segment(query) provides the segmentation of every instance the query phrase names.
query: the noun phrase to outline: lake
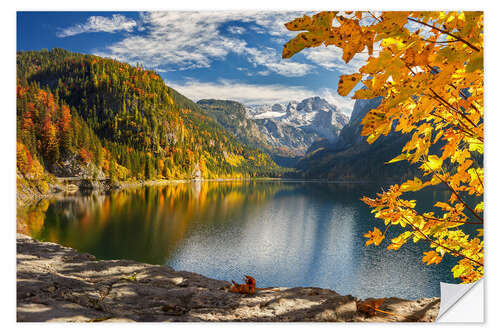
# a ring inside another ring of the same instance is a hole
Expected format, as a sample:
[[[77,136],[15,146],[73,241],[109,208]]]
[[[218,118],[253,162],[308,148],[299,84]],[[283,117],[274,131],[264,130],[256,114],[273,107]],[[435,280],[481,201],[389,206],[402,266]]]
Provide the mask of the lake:
[[[350,294],[360,298],[390,296],[412,299],[440,296],[439,282],[458,283],[449,271],[457,260],[447,254],[441,264],[428,266],[421,261],[423,251],[428,249],[428,244],[423,241],[415,244],[411,241],[398,251],[386,251],[387,239],[378,247],[365,247],[363,234],[377,226],[384,231],[383,221],[373,218],[370,208],[360,201],[361,196],[375,196],[381,185],[369,184],[345,184],[318,182],[253,180],[249,181],[197,182],[127,189],[105,194],[96,193],[72,195],[40,202],[18,210],[18,219],[27,233],[39,240],[54,242],[93,254],[99,259],[129,259],[152,264],[166,264],[177,270],[193,271],[216,279],[241,281],[245,273],[256,278],[258,287],[279,286],[283,287],[312,286],[332,289],[341,294]],[[415,194],[419,208],[430,208],[435,200],[447,200],[448,191],[429,190]],[[397,234],[398,226],[388,229],[388,239]]]

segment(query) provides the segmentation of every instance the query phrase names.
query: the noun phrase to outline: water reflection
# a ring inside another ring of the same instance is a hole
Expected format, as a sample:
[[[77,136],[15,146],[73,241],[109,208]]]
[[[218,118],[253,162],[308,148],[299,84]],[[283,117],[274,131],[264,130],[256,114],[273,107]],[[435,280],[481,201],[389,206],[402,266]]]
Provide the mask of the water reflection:
[[[18,212],[19,228],[38,239],[55,242],[91,253],[102,259],[128,259],[157,264],[168,264],[176,269],[193,271],[223,280],[240,279],[243,273],[253,275],[261,286],[316,286],[334,289],[340,293],[364,297],[394,296],[412,298],[439,296],[439,281],[454,282],[449,271],[454,262],[448,257],[440,266],[426,266],[421,261],[421,253],[427,244],[410,244],[396,252],[380,247],[364,247],[363,234],[376,223],[367,207],[358,199],[364,195],[373,195],[380,187],[371,185],[273,181],[243,181],[239,182],[213,182],[174,184],[166,186],[129,189],[105,195],[93,193],[85,196],[71,196],[43,202]],[[446,198],[447,193],[435,191],[419,196],[421,207],[430,207],[433,200]],[[389,230],[389,237],[398,230]]]

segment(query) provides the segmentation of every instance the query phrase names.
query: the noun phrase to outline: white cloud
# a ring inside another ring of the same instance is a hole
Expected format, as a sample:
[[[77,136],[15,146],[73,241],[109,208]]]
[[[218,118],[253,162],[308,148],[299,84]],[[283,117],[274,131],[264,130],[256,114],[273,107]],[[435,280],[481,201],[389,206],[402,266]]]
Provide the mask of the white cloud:
[[[227,29],[230,33],[235,34],[242,34],[247,30],[243,27],[237,26],[229,26]]]
[[[255,32],[255,33],[260,34],[265,34],[266,32],[266,30],[261,27],[254,25],[249,28]]]
[[[217,99],[224,99],[235,100],[245,104],[263,104],[287,102],[291,100],[301,99],[313,96],[314,92],[305,87],[297,86],[288,86],[276,84],[266,85],[259,85],[242,83],[228,80],[220,80],[216,82],[200,82],[194,79],[190,79],[180,84],[172,82],[167,82],[167,84],[194,101],[210,98]]]
[[[75,35],[88,32],[106,32],[113,33],[119,31],[125,31],[129,32],[133,30],[137,26],[137,22],[122,15],[118,14],[113,14],[111,18],[107,17],[99,16],[93,16],[89,17],[85,24],[79,24],[60,30],[56,35],[61,38]]]
[[[307,49],[303,50],[302,52],[305,57],[312,62],[320,66],[330,70],[335,70],[343,74],[351,74],[357,72],[357,70],[365,64],[368,57],[368,53],[361,53],[356,55],[350,62],[346,64],[342,57],[342,49],[339,48],[332,45],[327,47],[323,46]]]
[[[351,97],[345,97],[338,95],[338,93],[331,89],[325,88],[320,90],[319,95],[329,102],[331,104],[337,106],[337,108],[347,115],[351,114],[354,106],[355,100],[351,99]]]
[[[220,80],[216,82],[200,82],[193,79],[189,79],[183,83],[165,82],[170,86],[194,101],[202,99],[221,99],[238,101],[244,104],[264,104],[285,103],[294,100],[300,100],[314,96],[319,96],[325,99],[331,104],[336,106],[342,111],[347,114],[351,114],[354,101],[349,98],[339,96],[337,93],[329,89],[312,90],[302,86],[288,86],[276,84],[262,85],[249,84],[227,80]]]
[[[257,71],[253,75],[267,75],[274,73],[290,77],[302,76],[314,70],[315,65],[331,70],[336,70],[342,73],[351,73],[364,64],[368,54],[358,54],[347,64],[341,59],[342,51],[334,46],[326,47],[322,46],[303,50],[301,54],[313,64],[291,59],[281,59],[281,49],[250,47],[241,35],[247,29],[237,25],[230,25],[227,29],[231,34],[223,34],[222,24],[233,23],[238,21],[250,24],[248,28],[258,33],[265,33],[271,36],[271,41],[282,45],[298,33],[286,30],[284,23],[308,13],[292,11],[169,11],[167,12],[141,12],[138,22],[116,13],[111,18],[100,16],[92,16],[83,24],[72,26],[58,32],[58,37],[65,37],[87,32],[104,31],[109,32],[138,30],[144,33],[140,35],[126,36],[120,41],[93,52],[98,55],[113,58],[131,63],[139,63],[151,68],[163,67],[168,71],[210,67],[214,60],[223,60],[231,52],[247,58],[255,67],[260,66],[265,68]]]
[[[270,75],[271,73],[271,72],[267,70],[262,70],[264,71],[260,71],[256,73],[257,75],[266,76]],[[250,76],[254,74],[251,74],[249,73]]]
[[[270,40],[275,43],[283,45],[287,43],[288,40],[284,38],[271,38]]]
[[[295,62],[288,59],[282,59],[275,49],[271,48],[251,48],[245,47],[243,51],[248,58],[248,61],[256,67],[261,65],[267,69],[258,73],[265,73],[274,72],[289,77],[295,77],[302,76],[313,71],[313,66],[303,63]]]
[[[298,12],[226,11],[211,12],[207,11],[198,12],[194,11],[185,12],[173,11],[167,12],[151,12],[141,13],[139,26],[146,31],[142,36],[127,36],[122,40],[94,53],[99,55],[113,58],[131,63],[141,63],[148,67],[168,66],[173,69],[208,68],[214,60],[223,60],[231,52],[246,57],[252,64],[265,67],[265,71],[273,72],[286,76],[301,76],[311,70],[313,66],[289,60],[283,60],[276,50],[270,48],[260,49],[249,47],[246,41],[241,39],[237,32],[234,37],[221,34],[221,27],[224,23],[238,21],[255,24],[251,26],[265,30],[268,34],[291,37],[296,34],[284,28],[284,23],[302,14]],[[230,28],[238,29],[243,27],[230,26]]]

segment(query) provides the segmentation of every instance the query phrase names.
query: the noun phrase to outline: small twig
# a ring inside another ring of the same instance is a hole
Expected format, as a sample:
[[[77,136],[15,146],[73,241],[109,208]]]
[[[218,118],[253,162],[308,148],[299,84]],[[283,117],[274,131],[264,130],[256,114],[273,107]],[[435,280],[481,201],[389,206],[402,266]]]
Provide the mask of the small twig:
[[[454,220],[441,219],[437,218],[429,217],[406,205],[399,199],[398,200],[405,208],[410,210],[414,212],[416,215],[420,216],[425,219],[438,221],[442,222],[466,224],[477,225],[482,225],[485,223],[483,222],[470,222]]]
[[[458,194],[449,184],[433,171],[434,175],[446,185],[453,193],[464,206],[475,216],[478,220],[483,221],[483,217],[482,219],[479,215],[478,216],[475,212]]]
[[[434,26],[418,20],[417,20],[410,17],[407,19],[416,23],[421,24],[425,26],[429,27],[436,30],[448,35],[462,42],[473,49],[474,50],[479,52],[481,50],[467,41],[458,36],[455,35],[447,31]]]
[[[382,22],[382,20],[374,15],[371,11],[368,11],[368,12],[372,17],[380,22]]]
[[[420,39],[423,41],[431,43],[439,44],[448,43],[452,43],[459,42],[459,40],[445,41],[434,41],[426,39]]]
[[[412,229],[418,232],[428,241],[432,243],[437,246],[447,250],[451,253],[453,253],[477,264],[477,265],[484,266],[484,265],[477,261],[473,259],[466,256],[458,251],[449,248],[433,240],[424,233],[418,228],[413,225],[406,217],[402,216],[402,218],[406,220],[408,224],[412,227]]]
[[[432,88],[429,88],[430,90],[436,97],[437,98],[454,111],[460,114],[466,120],[475,127],[477,127],[477,125],[469,119],[466,115],[456,108],[454,107],[450,104],[443,98],[436,93]]]

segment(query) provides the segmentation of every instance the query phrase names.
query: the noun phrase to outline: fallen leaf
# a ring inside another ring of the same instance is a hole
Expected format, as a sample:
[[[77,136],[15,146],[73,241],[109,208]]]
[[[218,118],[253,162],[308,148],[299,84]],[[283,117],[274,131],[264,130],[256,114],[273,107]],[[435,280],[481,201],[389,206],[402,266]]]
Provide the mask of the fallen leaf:
[[[248,275],[245,275],[245,284],[239,284],[232,280],[232,284],[229,291],[232,292],[244,294],[254,294],[255,292],[256,280],[252,277]]]
[[[373,316],[377,314],[377,312],[381,312],[386,313],[381,310],[379,310],[379,308],[383,303],[385,300],[385,298],[381,298],[379,299],[368,299],[364,301],[362,301],[356,302],[357,310],[358,311],[368,315]]]

